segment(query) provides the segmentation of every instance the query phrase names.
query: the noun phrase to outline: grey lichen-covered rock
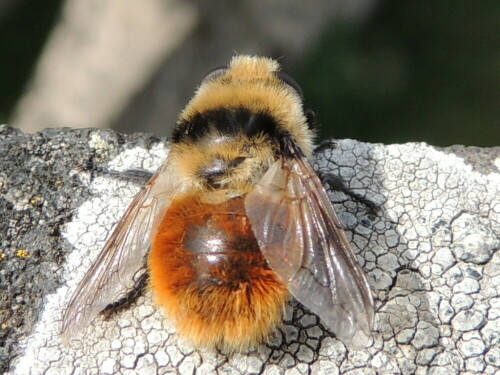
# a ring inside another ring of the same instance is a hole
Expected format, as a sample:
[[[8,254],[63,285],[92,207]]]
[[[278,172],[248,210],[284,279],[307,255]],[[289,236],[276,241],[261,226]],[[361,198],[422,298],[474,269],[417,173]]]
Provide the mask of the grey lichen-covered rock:
[[[154,305],[148,292],[127,308],[109,317],[99,316],[78,340],[65,347],[58,336],[62,314],[72,292],[101,249],[108,234],[139,188],[137,184],[106,176],[77,171],[77,166],[90,159],[98,165],[117,170],[134,168],[152,171],[162,162],[168,151],[165,141],[143,134],[128,136],[101,130],[49,130],[33,135],[26,135],[5,126],[0,129],[0,153],[3,158],[0,168],[0,245],[0,278],[2,293],[0,298],[1,370],[14,374],[70,373],[120,374],[209,373],[240,374],[420,374],[497,373],[500,368],[500,201],[500,148],[486,149],[455,147],[440,149],[420,143],[387,146],[343,140],[334,149],[328,148],[318,154],[314,164],[318,171],[341,176],[352,190],[378,204],[380,209],[377,215],[342,193],[329,192],[374,292],[377,308],[373,345],[365,350],[350,351],[322,326],[318,318],[293,301],[288,308],[283,325],[268,342],[251,352],[227,356],[210,350],[196,350],[176,335],[175,328]]]

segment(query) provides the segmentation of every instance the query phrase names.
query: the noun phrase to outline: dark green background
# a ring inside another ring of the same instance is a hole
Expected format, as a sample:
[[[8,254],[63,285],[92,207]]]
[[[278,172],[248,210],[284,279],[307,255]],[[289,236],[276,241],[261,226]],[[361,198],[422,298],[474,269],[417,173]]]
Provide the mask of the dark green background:
[[[337,138],[353,138],[365,141],[389,143],[412,141],[424,141],[436,145],[461,144],[483,146],[500,146],[500,1],[433,1],[403,2],[395,0],[379,1],[375,10],[363,24],[340,23],[336,19],[315,46],[311,45],[302,65],[290,73],[303,87],[307,105],[316,111],[323,125],[322,136],[333,136]],[[7,122],[17,99],[24,88],[37,56],[59,11],[61,0],[26,0],[8,18],[0,19],[0,123]]]
[[[323,135],[388,143],[412,141],[424,141],[436,145],[461,144],[483,146],[500,145],[500,1],[427,1],[411,2],[391,0],[381,2],[367,23],[359,26],[346,24],[334,26],[313,49],[303,69],[296,77],[302,84],[307,101],[319,114],[323,124]]]

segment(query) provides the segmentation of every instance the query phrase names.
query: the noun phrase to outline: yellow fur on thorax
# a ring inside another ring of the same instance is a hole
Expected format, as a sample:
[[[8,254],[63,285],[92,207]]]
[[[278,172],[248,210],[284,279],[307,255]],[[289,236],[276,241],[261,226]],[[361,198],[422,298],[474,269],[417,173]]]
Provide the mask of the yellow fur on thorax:
[[[274,73],[280,70],[279,64],[274,60],[266,58],[243,56],[237,56],[232,59],[227,72],[200,86],[195,95],[181,114],[180,119],[189,119],[198,113],[202,113],[209,110],[224,108],[235,108],[244,107],[256,113],[267,113],[277,120],[282,129],[288,131],[307,156],[311,156],[313,145],[313,135],[307,125],[307,121],[303,113],[302,100],[293,88],[282,82]]]
[[[243,135],[239,135],[232,137],[227,141],[218,143],[211,143],[210,138],[218,138],[214,136],[207,135],[204,142],[198,142],[194,144],[189,144],[181,143],[172,145],[171,156],[170,161],[176,171],[178,178],[183,180],[185,186],[189,186],[193,189],[205,190],[204,179],[198,176],[198,171],[204,167],[212,164],[214,159],[218,158],[230,161],[240,157],[247,157],[245,161],[240,167],[234,168],[233,173],[227,176],[227,181],[222,181],[227,183],[226,189],[236,190],[244,193],[251,189],[260,179],[262,175],[270,166],[275,160],[275,155],[274,150],[270,145],[267,135],[260,135],[249,138]]]

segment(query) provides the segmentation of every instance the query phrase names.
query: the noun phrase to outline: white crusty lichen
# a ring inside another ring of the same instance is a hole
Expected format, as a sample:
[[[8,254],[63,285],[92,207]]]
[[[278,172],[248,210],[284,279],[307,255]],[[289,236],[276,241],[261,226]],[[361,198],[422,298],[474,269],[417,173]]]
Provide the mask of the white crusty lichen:
[[[268,343],[249,353],[227,355],[209,350],[196,350],[175,334],[175,328],[154,305],[149,294],[140,297],[133,306],[107,319],[100,315],[70,347],[63,346],[58,335],[65,305],[77,284],[100,250],[110,230],[139,188],[132,184],[104,176],[87,179],[94,196],[82,205],[62,235],[75,247],[66,264],[66,284],[55,294],[48,297],[38,324],[23,344],[23,352],[13,364],[12,374],[63,374],[84,373],[117,374],[162,374],[167,373],[212,374],[447,374],[474,373],[495,374],[500,370],[500,238],[500,175],[495,166],[500,160],[491,160],[491,169],[476,168],[474,162],[466,158],[467,150],[457,153],[450,149],[439,149],[420,143],[387,146],[343,140],[319,153],[315,162],[316,170],[342,177],[350,189],[376,203],[380,207],[376,214],[340,192],[329,192],[360,262],[366,272],[376,300],[376,313],[373,345],[365,350],[350,351],[320,324],[318,318],[295,303],[290,303],[283,326],[270,339]],[[114,169],[143,168],[154,170],[167,154],[166,148],[160,143],[150,151],[139,148],[129,149],[110,162],[109,167]]]

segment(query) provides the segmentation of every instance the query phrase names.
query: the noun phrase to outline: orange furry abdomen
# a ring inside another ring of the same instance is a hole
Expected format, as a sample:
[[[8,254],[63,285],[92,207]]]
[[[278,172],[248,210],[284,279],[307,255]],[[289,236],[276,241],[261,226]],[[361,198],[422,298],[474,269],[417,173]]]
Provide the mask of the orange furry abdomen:
[[[151,284],[157,303],[165,309],[168,318],[173,318],[177,324],[178,332],[198,346],[218,346],[226,350],[239,351],[248,349],[263,341],[281,321],[283,312],[289,293],[277,276],[267,265],[254,236],[244,210],[244,201],[240,196],[218,204],[203,203],[195,195],[186,195],[173,201],[161,223],[153,241],[149,261]]]

